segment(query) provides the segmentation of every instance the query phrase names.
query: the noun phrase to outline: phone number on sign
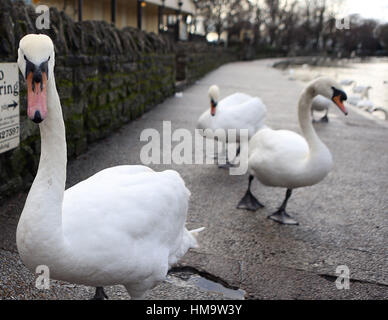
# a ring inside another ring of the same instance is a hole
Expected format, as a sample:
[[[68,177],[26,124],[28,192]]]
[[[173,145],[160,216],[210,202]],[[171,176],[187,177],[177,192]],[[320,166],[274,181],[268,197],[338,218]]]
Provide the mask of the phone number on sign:
[[[17,126],[10,128],[1,130],[0,128],[0,141],[6,139],[11,138],[18,135],[19,133],[19,126]]]

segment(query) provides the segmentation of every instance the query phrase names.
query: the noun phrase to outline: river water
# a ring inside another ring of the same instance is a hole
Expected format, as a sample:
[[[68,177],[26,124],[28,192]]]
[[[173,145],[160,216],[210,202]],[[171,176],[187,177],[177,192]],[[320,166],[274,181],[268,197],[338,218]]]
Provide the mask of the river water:
[[[369,100],[373,103],[374,107],[381,107],[388,111],[388,58],[370,58],[364,61],[358,60],[349,61],[347,60],[343,60],[335,63],[331,66],[327,66],[321,67],[305,65],[301,66],[293,66],[283,72],[291,79],[307,82],[319,76],[329,76],[335,79],[339,82],[343,80],[354,80],[353,84],[347,86],[343,86],[349,97],[356,95],[353,91],[353,86],[370,86],[369,95]]]

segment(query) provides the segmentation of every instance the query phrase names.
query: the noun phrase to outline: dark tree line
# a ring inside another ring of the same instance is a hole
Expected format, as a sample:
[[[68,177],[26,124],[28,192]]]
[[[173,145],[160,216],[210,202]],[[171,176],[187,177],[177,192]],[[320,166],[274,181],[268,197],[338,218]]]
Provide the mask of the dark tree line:
[[[248,41],[257,48],[268,48],[289,53],[302,54],[317,52],[332,54],[341,56],[374,54],[388,50],[388,24],[380,24],[376,21],[371,19],[364,19],[357,15],[342,17],[338,16],[338,12],[341,5],[341,0],[197,0],[199,14],[204,17],[204,26],[207,33],[214,32],[218,35],[218,42],[222,39],[221,34],[227,34],[227,43]]]

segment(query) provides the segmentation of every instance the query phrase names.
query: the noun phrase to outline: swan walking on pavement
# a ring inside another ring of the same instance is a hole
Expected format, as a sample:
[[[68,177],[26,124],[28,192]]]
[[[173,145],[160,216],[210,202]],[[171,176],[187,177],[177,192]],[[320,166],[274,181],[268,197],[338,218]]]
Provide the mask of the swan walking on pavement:
[[[313,99],[311,109],[311,113],[313,121],[314,122],[319,122],[328,123],[329,121],[328,115],[329,111],[329,108],[334,104],[331,100],[324,97],[320,95],[318,95]],[[316,121],[313,116],[313,111],[325,111],[325,114],[320,120]]]
[[[30,34],[21,39],[18,52],[18,65],[27,82],[28,99],[27,112],[29,118],[39,125],[41,137],[41,155],[37,174],[30,190],[17,227],[17,246],[21,259],[28,268],[35,272],[36,266],[43,265],[49,267],[51,278],[68,282],[96,287],[95,299],[107,298],[102,286],[123,284],[133,299],[141,298],[145,292],[164,279],[170,266],[178,261],[189,249],[198,246],[194,235],[202,229],[189,232],[185,227],[190,193],[179,174],[171,170],[156,172],[145,166],[126,165],[109,168],[101,171],[65,191],[67,154],[66,149],[65,128],[59,96],[56,87],[54,75],[55,56],[53,43],[48,36]]]
[[[299,122],[303,136],[289,130],[274,130],[267,128],[258,131],[251,139],[249,143],[249,156],[248,161],[250,173],[249,177],[248,190],[237,206],[237,208],[255,211],[263,206],[253,195],[250,190],[252,181],[255,177],[263,184],[267,186],[287,188],[286,197],[278,210],[268,217],[277,222],[285,224],[299,224],[285,210],[293,189],[316,184],[325,178],[332,168],[332,156],[329,150],[317,135],[311,121],[311,106],[314,96],[321,95],[332,100],[346,115],[347,112],[343,103],[347,98],[346,94],[336,82],[329,78],[322,77],[311,82],[303,91],[300,97],[298,111]]]
[[[260,98],[251,96],[244,93],[237,92],[219,101],[219,87],[213,84],[208,91],[208,95],[210,99],[210,113],[208,109],[198,118],[197,129],[204,130],[203,134],[206,138],[213,139],[217,139],[227,146],[230,141],[228,130],[232,129],[236,130],[236,142],[240,144],[240,129],[248,129],[248,140],[254,135],[256,131],[263,127],[267,111],[266,107]],[[219,167],[230,167],[231,165],[228,159],[228,152],[226,152],[226,164]],[[219,130],[224,134],[216,135]],[[239,155],[239,147],[236,154]]]

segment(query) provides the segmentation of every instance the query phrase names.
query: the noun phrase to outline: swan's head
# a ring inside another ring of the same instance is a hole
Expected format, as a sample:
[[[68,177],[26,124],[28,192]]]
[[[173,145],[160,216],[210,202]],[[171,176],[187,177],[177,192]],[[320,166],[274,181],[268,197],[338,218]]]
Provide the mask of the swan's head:
[[[214,116],[216,112],[216,108],[218,103],[219,97],[219,88],[217,85],[213,85],[209,88],[208,93],[208,95],[210,99],[211,107],[211,115]]]
[[[30,119],[36,123],[39,123],[43,121],[47,115],[47,84],[53,77],[54,62],[55,58],[54,47],[52,40],[47,35],[39,34],[30,34],[23,37],[19,42],[18,57],[18,65],[21,72],[26,80],[27,88],[27,114]]]
[[[313,81],[310,85],[314,91],[314,96],[321,95],[333,101],[346,116],[348,113],[344,105],[344,101],[348,100],[345,92],[342,88],[340,84],[339,84],[334,80],[330,78],[325,77],[321,77]]]

